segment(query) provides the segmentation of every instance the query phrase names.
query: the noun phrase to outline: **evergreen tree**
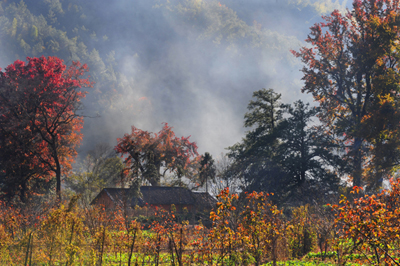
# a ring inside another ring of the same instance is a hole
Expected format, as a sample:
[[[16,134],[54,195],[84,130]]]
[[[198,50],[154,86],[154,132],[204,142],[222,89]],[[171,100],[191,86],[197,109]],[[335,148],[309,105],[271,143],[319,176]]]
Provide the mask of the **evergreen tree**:
[[[298,101],[291,106],[280,103],[280,95],[270,90],[263,89],[254,93],[255,100],[250,102],[249,107],[250,112],[245,115],[245,126],[254,126],[252,130],[248,132],[242,142],[230,147],[229,157],[234,158],[234,162],[229,170],[245,180],[244,189],[250,191],[263,191],[275,193],[275,200],[288,203],[306,203],[328,194],[336,191],[339,184],[338,173],[336,169],[340,164],[340,159],[331,152],[335,146],[329,136],[315,126],[310,126],[312,120],[318,112],[318,108],[309,108],[308,104]],[[283,118],[286,113],[287,117]]]
[[[211,155],[207,151],[205,154],[201,156],[200,167],[199,176],[200,180],[200,184],[201,186],[205,184],[206,188],[206,192],[208,192],[208,181],[211,180],[215,181],[216,172],[216,168],[214,164],[214,160]]]
[[[317,126],[311,126],[312,120],[319,113],[319,108],[309,108],[309,104],[305,104],[300,100],[287,108],[287,114],[289,115],[281,124],[278,135],[280,140],[274,160],[286,172],[289,177],[285,188],[290,199],[299,202],[308,202],[320,196],[323,196],[333,192],[336,192],[339,184],[339,173],[341,162],[338,156],[334,155],[331,150],[336,147],[330,136],[323,131]]]
[[[288,177],[287,173],[280,168],[272,158],[276,156],[275,152],[279,142],[277,133],[281,123],[283,122],[283,113],[286,107],[280,101],[281,95],[276,93],[271,89],[263,89],[253,93],[254,100],[250,101],[248,106],[249,112],[245,114],[245,127],[252,128],[240,142],[228,148],[230,151],[227,155],[234,160],[228,170],[232,178],[240,179],[244,181],[243,188],[248,191],[263,191],[274,192],[276,197],[281,196],[287,182]]]

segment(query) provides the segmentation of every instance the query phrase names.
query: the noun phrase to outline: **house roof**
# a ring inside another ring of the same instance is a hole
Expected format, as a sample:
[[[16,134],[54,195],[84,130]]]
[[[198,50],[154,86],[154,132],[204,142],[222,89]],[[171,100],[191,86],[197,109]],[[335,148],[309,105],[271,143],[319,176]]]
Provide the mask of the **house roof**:
[[[195,199],[191,191],[185,188],[181,187],[172,187],[150,186],[141,186],[140,190],[143,196],[143,200],[147,203],[151,205],[160,205],[164,204],[169,205],[173,204],[178,205],[176,204],[183,205],[195,205]]]
[[[142,198],[133,197],[129,195],[129,189],[125,188],[104,188],[90,204],[95,204],[98,199],[105,193],[115,204],[122,205],[123,201],[128,203],[129,199],[132,206],[136,205],[143,206],[146,204],[153,205],[195,205],[203,208],[206,207],[214,207],[217,201],[208,193],[204,192],[193,192],[186,188],[180,187],[172,187],[150,186],[142,186],[140,190]]]
[[[140,198],[133,197],[129,195],[129,189],[125,188],[104,188],[96,197],[91,203],[91,204],[95,204],[96,203],[98,199],[100,199],[103,194],[106,194],[114,203],[118,205],[122,205],[123,202],[129,202],[130,200],[130,204],[134,206],[135,205],[144,206],[145,204],[144,199]]]
[[[192,194],[196,201],[196,206],[197,206],[204,209],[211,209],[215,207],[218,201],[207,192],[192,192]]]

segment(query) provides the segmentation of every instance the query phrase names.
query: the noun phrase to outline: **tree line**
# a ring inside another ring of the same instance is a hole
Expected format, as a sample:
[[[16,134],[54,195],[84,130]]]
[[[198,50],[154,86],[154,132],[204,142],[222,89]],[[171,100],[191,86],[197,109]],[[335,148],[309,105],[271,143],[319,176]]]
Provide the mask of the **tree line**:
[[[25,202],[29,196],[46,192],[55,182],[56,192],[60,196],[62,176],[71,188],[79,189],[79,180],[88,184],[90,180],[98,180],[103,185],[119,182],[120,186],[136,186],[147,182],[152,185],[159,185],[162,178],[171,185],[184,185],[191,181],[193,189],[207,184],[216,178],[227,183],[237,180],[242,191],[263,191],[275,193],[274,200],[279,203],[292,204],[306,203],[338,194],[348,185],[365,187],[368,192],[376,192],[382,188],[384,180],[388,180],[396,173],[399,157],[399,99],[400,95],[399,54],[399,0],[365,0],[353,2],[353,9],[344,15],[336,11],[311,27],[311,31],[306,40],[309,45],[291,53],[303,62],[303,92],[312,94],[317,106],[313,107],[299,100],[291,105],[280,102],[281,95],[270,89],[255,91],[244,118],[244,125],[248,130],[244,138],[238,143],[228,148],[229,165],[218,171],[217,164],[210,154],[198,155],[196,144],[187,137],[177,137],[168,123],[156,134],[132,127],[132,132],[120,138],[114,152],[106,152],[96,157],[89,154],[87,171],[71,173],[71,162],[76,154],[75,147],[79,144],[81,137],[79,131],[82,126],[81,100],[86,94],[80,88],[93,85],[85,76],[86,66],[74,61],[69,68],[57,57],[27,58],[28,62],[16,61],[0,73],[0,188],[2,197],[12,198],[16,197]],[[15,35],[14,28],[19,29],[17,17],[11,22],[8,34]],[[42,30],[32,27],[30,31],[31,38],[35,39]],[[22,3],[6,10],[6,12],[25,8]]]

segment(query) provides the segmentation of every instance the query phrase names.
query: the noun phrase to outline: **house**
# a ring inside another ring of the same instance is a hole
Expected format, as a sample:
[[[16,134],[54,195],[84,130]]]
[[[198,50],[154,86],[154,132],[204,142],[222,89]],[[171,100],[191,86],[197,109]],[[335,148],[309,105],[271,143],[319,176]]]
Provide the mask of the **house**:
[[[97,204],[101,204],[107,209],[113,209],[124,206],[124,202],[129,207],[134,208],[136,205],[140,207],[148,206],[161,208],[167,210],[171,210],[171,205],[175,205],[176,211],[181,212],[185,208],[189,211],[195,212],[198,211],[211,210],[216,206],[217,200],[208,193],[206,192],[193,192],[187,188],[179,187],[146,186],[145,186],[140,187],[141,197],[136,197],[129,194],[131,193],[130,189],[124,188],[104,188],[96,197],[92,202],[91,205]]]

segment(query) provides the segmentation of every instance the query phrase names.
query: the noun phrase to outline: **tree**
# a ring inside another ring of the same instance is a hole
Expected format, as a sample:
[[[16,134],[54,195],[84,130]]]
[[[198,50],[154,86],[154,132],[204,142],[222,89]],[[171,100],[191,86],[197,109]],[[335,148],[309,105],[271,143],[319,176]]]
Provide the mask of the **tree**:
[[[113,187],[118,184],[123,186],[123,171],[125,167],[121,158],[118,156],[113,148],[107,144],[97,144],[93,150],[89,151],[86,157],[82,162],[79,171],[66,177],[65,182],[67,186],[75,192],[82,195],[81,198],[84,204],[88,205],[103,188],[112,186]]]
[[[75,147],[79,144],[82,137],[79,132],[83,124],[82,116],[77,113],[81,106],[80,101],[85,96],[85,92],[80,91],[80,87],[92,85],[88,80],[81,78],[87,70],[87,66],[75,61],[68,69],[61,60],[55,57],[28,58],[28,63],[18,60],[6,68],[4,72],[0,72],[0,135],[1,159],[2,185],[7,184],[2,190],[10,196],[18,192],[23,200],[30,188],[30,184],[34,180],[38,181],[42,179],[48,181],[55,177],[56,181],[56,191],[59,198],[61,189],[61,176],[69,171],[76,152]],[[10,180],[17,181],[13,186]]]
[[[390,179],[390,190],[383,190],[376,194],[360,196],[350,199],[343,197],[339,205],[333,205],[332,208],[335,212],[336,217],[334,224],[338,231],[338,237],[335,244],[342,249],[341,252],[342,261],[338,261],[343,265],[346,264],[346,259],[356,252],[366,255],[359,258],[359,264],[380,265],[399,265],[397,249],[400,227],[399,211],[400,207],[400,179],[394,180]],[[363,189],[358,187],[354,187],[350,193],[357,194]]]
[[[25,203],[28,196],[34,193],[39,194],[43,194],[54,184],[50,182],[51,176],[45,168],[38,162],[37,153],[31,151],[36,151],[34,140],[31,135],[26,133],[23,135],[22,133],[16,134],[7,134],[3,128],[3,122],[1,122],[0,145],[0,197],[10,200],[16,196],[24,203]],[[21,139],[32,139],[27,143],[21,145]]]
[[[303,71],[305,84],[302,91],[312,94],[315,100],[319,102],[321,109],[319,117],[329,132],[336,136],[336,141],[342,144],[342,151],[344,158],[351,167],[350,173],[353,178],[353,185],[358,186],[362,185],[362,177],[368,169],[374,175],[373,182],[368,183],[372,189],[380,186],[385,175],[389,173],[398,161],[399,155],[399,87],[400,77],[398,69],[400,43],[398,25],[398,14],[399,0],[354,0],[353,5],[353,10],[344,16],[336,10],[329,16],[323,18],[327,22],[315,24],[311,29],[311,33],[305,41],[311,44],[311,48],[304,47],[298,52],[292,51],[295,56],[301,58],[304,64]],[[369,165],[372,169],[366,166],[363,170],[363,165]]]
[[[151,185],[156,186],[160,184],[160,178],[166,176],[166,174],[172,174],[179,179],[183,177],[192,177],[196,171],[200,157],[198,156],[196,143],[188,141],[191,136],[178,138],[166,122],[161,131],[156,134],[138,129],[132,125],[132,134],[125,134],[123,138],[118,139],[118,143],[115,148],[117,152],[126,157],[125,162],[126,166],[130,169],[132,180],[141,179],[150,183]]]
[[[249,107],[250,112],[245,115],[246,120],[245,125],[252,126],[257,126],[248,132],[242,142],[230,147],[231,151],[229,155],[235,159],[229,171],[244,177],[246,185],[245,190],[267,191],[275,193],[274,199],[283,202],[290,202],[312,201],[319,193],[326,194],[336,190],[339,182],[337,173],[333,171],[338,158],[332,154],[330,149],[334,147],[328,136],[324,135],[318,127],[309,125],[312,120],[318,112],[318,108],[312,108],[300,101],[296,102],[293,107],[279,103],[280,95],[270,90],[259,90],[252,95],[257,99],[250,102]],[[248,123],[251,117],[253,123]],[[288,117],[283,118],[284,114]]]
[[[199,175],[200,183],[201,186],[205,184],[206,186],[206,192],[208,192],[208,181],[211,180],[215,180],[216,174],[216,168],[214,164],[214,160],[213,160],[211,155],[207,152],[205,154],[201,156],[200,167]]]
[[[245,127],[252,127],[253,129],[247,132],[246,136],[242,140],[242,142],[229,147],[230,151],[228,157],[234,159],[228,170],[231,178],[240,179],[244,181],[244,189],[248,191],[264,191],[276,193],[282,191],[288,175],[271,159],[274,155],[278,142],[277,135],[277,127],[283,120],[283,114],[285,107],[280,101],[281,95],[276,93],[271,89],[263,89],[253,93],[254,100],[250,101],[248,108],[250,112],[245,114]]]
[[[288,116],[280,125],[278,133],[278,137],[280,141],[277,147],[276,153],[273,159],[289,177],[286,184],[286,189],[289,193],[288,196],[297,202],[307,201],[307,197],[311,196],[308,202],[317,197],[317,195],[324,197],[330,193],[337,191],[339,185],[340,160],[332,151],[336,147],[329,135],[325,134],[319,126],[310,126],[310,124],[319,112],[319,108],[309,108],[309,104],[304,104],[301,100],[294,102],[293,106],[287,106],[286,112]]]
[[[234,161],[233,158],[229,158],[227,154],[221,153],[219,157],[215,161],[215,169],[216,173],[213,186],[210,187],[210,193],[213,195],[218,195],[223,189],[228,188],[231,194],[239,194],[242,190],[243,180],[236,178],[238,176],[234,173],[231,173],[231,166]]]

